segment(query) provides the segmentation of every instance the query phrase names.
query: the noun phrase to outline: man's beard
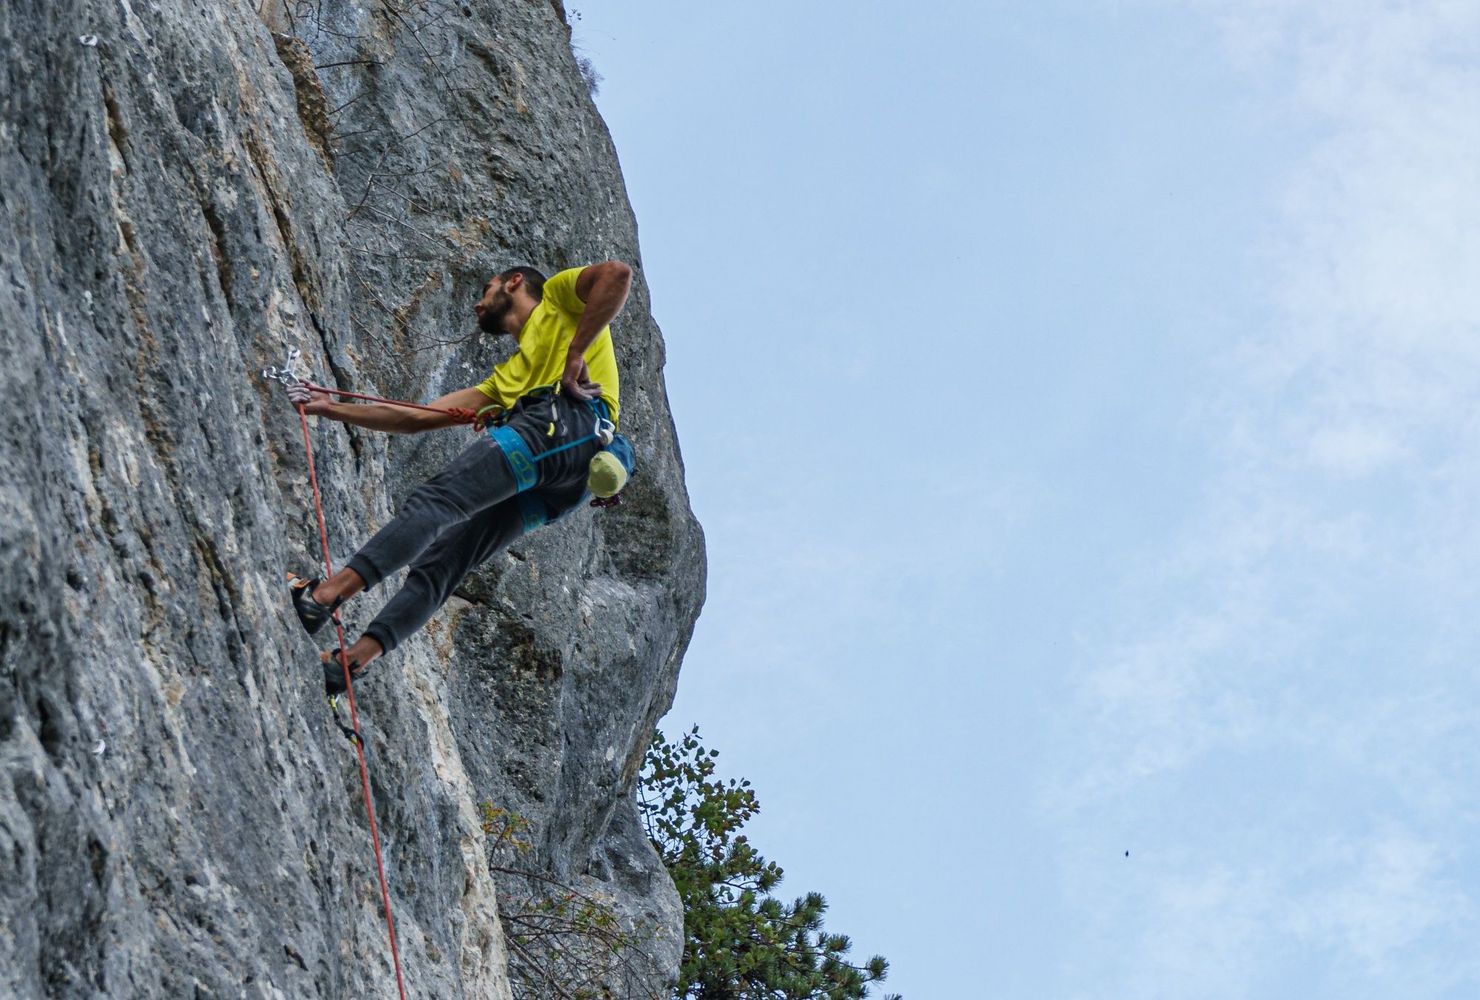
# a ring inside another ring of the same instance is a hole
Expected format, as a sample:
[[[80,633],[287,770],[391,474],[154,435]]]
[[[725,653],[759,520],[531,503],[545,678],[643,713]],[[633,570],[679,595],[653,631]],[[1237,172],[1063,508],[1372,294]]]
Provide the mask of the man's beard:
[[[478,326],[483,332],[493,335],[497,335],[505,332],[502,323],[512,306],[512,297],[501,292],[493,301],[492,305],[482,313],[478,320]]]

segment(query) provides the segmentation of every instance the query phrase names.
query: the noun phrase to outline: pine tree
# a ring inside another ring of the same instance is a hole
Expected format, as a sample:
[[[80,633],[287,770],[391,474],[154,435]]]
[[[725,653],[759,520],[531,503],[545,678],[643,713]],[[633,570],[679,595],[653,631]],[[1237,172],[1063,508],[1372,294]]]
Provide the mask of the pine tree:
[[[704,748],[696,726],[673,744],[656,731],[646,758],[640,800],[647,831],[678,888],[685,914],[685,949],[675,996],[684,1000],[866,1000],[870,984],[885,980],[889,963],[879,955],[858,966],[848,961],[849,937],[824,931],[825,897],[814,891],[787,903],[771,895],[782,879],[783,869],[761,856],[739,831],[760,807],[748,780],[720,779],[714,774],[718,751]]]

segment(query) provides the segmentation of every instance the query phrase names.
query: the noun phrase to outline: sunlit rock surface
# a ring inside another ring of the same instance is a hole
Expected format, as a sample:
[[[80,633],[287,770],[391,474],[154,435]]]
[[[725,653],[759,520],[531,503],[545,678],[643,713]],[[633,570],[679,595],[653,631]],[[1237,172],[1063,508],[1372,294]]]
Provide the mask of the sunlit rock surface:
[[[329,997],[396,995],[355,756],[327,717],[316,654],[333,640],[305,637],[285,602],[284,571],[314,572],[320,554],[298,418],[258,372],[298,346],[317,382],[420,400],[477,382],[509,346],[472,336],[470,306],[490,270],[524,262],[549,270],[616,256],[639,267],[633,295],[614,329],[623,376],[623,419],[642,466],[621,508],[580,512],[518,543],[475,575],[424,634],[377,664],[357,690],[409,995],[420,997],[508,997],[507,954],[478,806],[487,801],[532,821],[530,863],[646,927],[653,989],[676,967],[682,932],[677,899],[634,814],[632,784],[652,725],[668,705],[704,588],[703,537],[689,509],[632,218],[613,148],[587,94],[558,6],[521,0],[274,4],[227,0],[7,0],[0,13],[0,627],[0,995],[22,997]],[[468,441],[466,429],[398,439],[314,421],[312,436],[336,566],[393,513],[396,502]],[[349,607],[352,629],[390,595],[382,588]]]

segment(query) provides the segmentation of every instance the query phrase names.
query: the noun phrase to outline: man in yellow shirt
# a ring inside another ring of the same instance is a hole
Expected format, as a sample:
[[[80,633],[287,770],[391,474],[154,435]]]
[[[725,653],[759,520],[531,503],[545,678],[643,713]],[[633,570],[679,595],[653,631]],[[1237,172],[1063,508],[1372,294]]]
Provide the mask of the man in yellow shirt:
[[[294,608],[308,633],[316,633],[344,601],[409,565],[406,582],[346,652],[355,676],[425,624],[470,571],[524,533],[571,510],[585,498],[593,458],[610,439],[619,415],[619,381],[609,324],[624,305],[631,286],[631,269],[620,261],[610,261],[559,272],[547,279],[531,267],[516,267],[490,278],[473,310],[484,333],[513,335],[519,349],[481,384],[447,394],[430,404],[442,410],[477,410],[494,424],[445,468],[416,490],[391,521],[328,580],[290,578]],[[289,399],[308,413],[391,433],[417,433],[454,425],[454,415],[380,404],[336,403],[301,386],[289,386]],[[325,653],[325,685],[331,695],[345,688],[337,653]]]

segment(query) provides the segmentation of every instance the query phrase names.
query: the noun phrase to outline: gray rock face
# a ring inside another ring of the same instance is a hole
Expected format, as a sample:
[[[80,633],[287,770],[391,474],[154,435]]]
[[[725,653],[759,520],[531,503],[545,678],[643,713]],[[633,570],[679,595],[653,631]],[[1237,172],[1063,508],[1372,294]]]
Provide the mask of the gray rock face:
[[[319,546],[298,418],[258,371],[300,347],[317,382],[420,400],[478,382],[511,346],[472,336],[471,305],[489,272],[517,262],[556,269],[615,256],[640,269],[632,298],[613,329],[623,377],[623,422],[642,464],[621,508],[579,512],[520,541],[473,576],[425,632],[379,663],[357,689],[409,996],[510,997],[506,947],[478,804],[486,801],[530,819],[534,865],[651,928],[649,993],[677,968],[682,926],[676,894],[642,833],[631,792],[649,732],[671,702],[679,663],[704,596],[703,537],[689,509],[631,217],[611,142],[588,99],[558,6],[524,0],[375,0],[279,5],[248,0],[8,0],[0,9],[0,505],[0,995],[22,997],[327,997],[396,995],[356,762],[322,704],[317,652],[287,608],[282,573],[317,569]],[[393,513],[397,502],[467,442],[465,429],[400,439],[315,421],[310,428],[336,567]],[[399,578],[348,607],[351,630],[369,619]]]

